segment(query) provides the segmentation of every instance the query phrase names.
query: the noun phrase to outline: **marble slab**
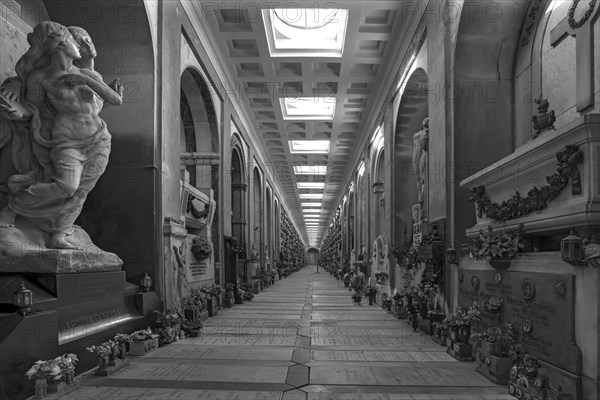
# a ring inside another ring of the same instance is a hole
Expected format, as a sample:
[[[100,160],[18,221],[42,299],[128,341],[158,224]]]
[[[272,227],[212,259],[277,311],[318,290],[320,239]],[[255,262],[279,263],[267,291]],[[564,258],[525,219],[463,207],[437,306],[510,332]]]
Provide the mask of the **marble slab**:
[[[379,385],[426,386],[488,386],[492,385],[488,380],[477,374],[471,373],[465,374],[463,370],[452,368],[433,368],[426,364],[414,364],[408,367],[336,367],[332,366],[324,367],[312,367],[310,373],[310,384],[349,385]]]
[[[399,351],[397,352],[389,351],[372,351],[368,350],[362,351],[328,351],[316,350],[311,353],[312,360],[317,361],[367,361],[374,362],[378,361],[391,362],[458,362],[453,358],[444,351],[434,352]]]
[[[361,392],[360,394],[354,393],[326,393],[312,392],[308,394],[307,400],[394,400],[514,400],[515,398],[507,394],[501,395],[458,394],[423,394],[401,393],[367,393]]]
[[[328,338],[316,338],[312,340],[312,345],[326,345],[349,346],[363,347],[367,348],[372,347],[379,347],[386,346],[384,347],[397,346],[424,346],[428,345],[432,347],[436,346],[439,350],[439,345],[429,340],[428,342],[423,343],[419,343],[419,340],[410,340],[406,338],[370,337],[332,337]]]
[[[160,358],[218,360],[276,360],[287,361],[291,359],[293,352],[293,348],[252,348],[252,347],[240,349],[236,348],[211,346],[210,347],[195,345],[179,344],[180,342],[161,347],[150,354],[149,357],[154,358]]]
[[[120,371],[120,373],[115,375],[112,379],[130,379],[186,381],[235,382],[274,383],[285,383],[288,368],[264,366],[211,365],[167,363],[163,361],[162,363],[137,363]]]
[[[186,389],[173,389],[134,387],[118,387],[86,386],[80,388],[75,392],[63,397],[62,400],[132,400],[136,399],[151,400],[196,400],[200,399],[223,400],[280,400],[282,392],[273,391],[229,390],[208,390]]]
[[[296,335],[284,336],[254,335],[201,335],[203,336],[191,340],[191,344],[218,345],[234,345],[241,346],[239,345],[266,346],[294,346],[296,339]]]

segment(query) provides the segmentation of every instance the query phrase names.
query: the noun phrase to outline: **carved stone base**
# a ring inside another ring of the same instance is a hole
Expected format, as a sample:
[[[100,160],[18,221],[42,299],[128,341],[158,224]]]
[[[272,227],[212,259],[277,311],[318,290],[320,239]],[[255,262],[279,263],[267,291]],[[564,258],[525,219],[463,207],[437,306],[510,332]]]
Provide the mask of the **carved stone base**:
[[[493,383],[500,385],[504,385],[508,384],[511,368],[514,363],[513,360],[508,357],[500,357],[483,353],[477,349],[476,354],[476,360],[478,364],[475,370]]]
[[[50,249],[46,246],[50,241],[50,234],[40,230],[33,223],[18,216],[15,227],[0,229],[0,257],[3,273],[67,273],[90,272],[120,271],[123,262],[116,254],[106,252],[95,246],[87,233],[79,227],[75,228],[72,235],[67,236],[67,241],[82,250],[70,250]]]

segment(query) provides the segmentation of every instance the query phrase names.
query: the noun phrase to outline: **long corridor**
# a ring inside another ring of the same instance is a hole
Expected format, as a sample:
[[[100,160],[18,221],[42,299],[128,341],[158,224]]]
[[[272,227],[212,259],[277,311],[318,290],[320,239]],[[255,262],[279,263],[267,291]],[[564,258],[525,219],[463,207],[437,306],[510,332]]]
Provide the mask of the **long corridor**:
[[[81,379],[81,387],[64,399],[71,400],[118,400],[141,399],[147,400],[190,399],[323,400],[329,399],[350,400],[362,399],[475,400],[510,400],[506,387],[494,385],[474,372],[474,363],[460,363],[446,354],[444,349],[420,333],[416,333],[402,320],[397,320],[377,306],[369,306],[367,302],[357,305],[352,302],[349,291],[329,274],[313,267],[303,269],[256,295],[252,301],[222,311],[205,323],[202,337],[185,339],[160,348],[144,357],[133,357],[130,365],[110,377],[89,376]]]

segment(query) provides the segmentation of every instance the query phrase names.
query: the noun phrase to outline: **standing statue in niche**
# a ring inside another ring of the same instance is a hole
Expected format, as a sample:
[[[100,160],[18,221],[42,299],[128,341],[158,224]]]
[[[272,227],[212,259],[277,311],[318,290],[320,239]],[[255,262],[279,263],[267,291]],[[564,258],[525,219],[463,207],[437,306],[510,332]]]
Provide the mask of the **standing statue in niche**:
[[[429,119],[425,118],[423,121],[421,130],[413,135],[414,148],[412,161],[417,183],[417,187],[418,203],[421,204],[421,211],[424,211],[424,193],[427,171],[428,173],[427,160],[427,155],[429,143]]]
[[[105,102],[112,105],[121,105],[123,88],[117,79],[109,85],[104,83],[100,74],[94,71],[95,48],[88,33],[79,27],[67,28],[57,23],[46,21],[38,24],[28,36],[29,49],[21,58],[15,67],[18,77],[6,79],[0,90],[0,116],[12,122],[11,138],[0,138],[0,146],[4,146],[11,142],[12,158],[16,173],[8,178],[5,190],[8,195],[8,203],[0,212],[0,228],[13,227],[17,216],[33,221],[41,230],[50,234],[47,248],[76,250],[80,248],[66,240],[73,233],[75,220],[81,212],[84,202],[107,166],[111,145],[111,137],[104,121],[98,116]]]

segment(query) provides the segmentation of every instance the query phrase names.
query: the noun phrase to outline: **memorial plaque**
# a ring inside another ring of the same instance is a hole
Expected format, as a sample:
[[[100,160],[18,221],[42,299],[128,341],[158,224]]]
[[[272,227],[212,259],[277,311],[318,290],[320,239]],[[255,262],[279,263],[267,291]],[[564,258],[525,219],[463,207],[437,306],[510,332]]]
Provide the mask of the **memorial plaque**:
[[[505,272],[500,275],[494,270],[485,271],[477,270],[461,270],[465,277],[459,284],[459,306],[468,307],[475,301],[481,302],[492,297],[502,298],[502,304],[499,313],[482,312],[482,326],[492,326],[507,322],[512,323],[519,335],[519,340],[529,353],[553,365],[574,373],[581,373],[581,350],[575,345],[574,330],[574,280],[572,275],[566,274]]]

